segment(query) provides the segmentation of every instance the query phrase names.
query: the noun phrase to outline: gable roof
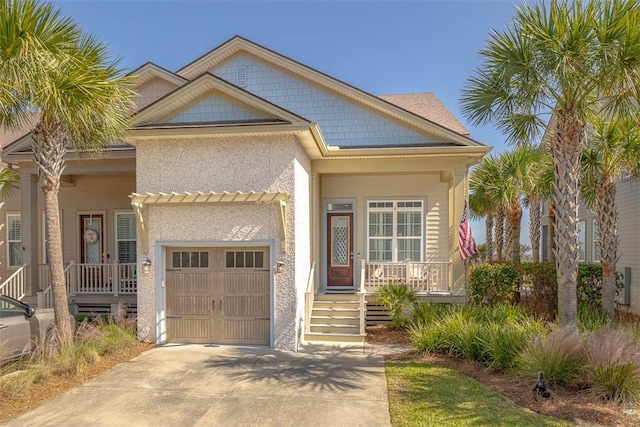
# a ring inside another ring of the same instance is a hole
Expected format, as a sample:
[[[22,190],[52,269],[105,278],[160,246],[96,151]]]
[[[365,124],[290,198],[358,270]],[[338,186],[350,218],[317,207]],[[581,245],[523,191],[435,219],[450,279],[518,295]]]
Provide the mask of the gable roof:
[[[25,122],[20,124],[17,128],[7,128],[3,126],[0,126],[0,148],[6,147],[12,143],[17,139],[20,139],[26,135],[31,132],[31,131],[37,123],[40,117],[40,113],[35,112],[27,114]]]
[[[436,140],[463,146],[482,146],[484,145],[470,138],[467,132],[457,132],[431,119],[375,96],[280,54],[260,45],[239,36],[235,36],[227,41],[188,64],[175,73],[187,79],[191,79],[205,72],[209,71],[239,54],[246,54],[297,77],[338,95],[377,113],[431,136]]]
[[[421,93],[393,94],[379,95],[378,97],[388,102],[396,105],[404,109],[463,135],[469,136],[469,132],[464,126],[438,98],[433,92],[423,92]]]
[[[268,119],[274,119],[281,122],[310,124],[310,122],[302,117],[253,94],[210,73],[204,73],[181,87],[159,99],[134,114],[132,123],[134,127],[148,126],[154,124],[163,124],[170,116],[175,115],[199,99],[208,94],[219,94],[248,109],[260,116],[259,120]]]
[[[151,62],[147,62],[126,75],[135,76],[137,84],[141,85],[155,78],[160,78],[173,84],[179,86],[187,82],[186,79],[158,65]]]

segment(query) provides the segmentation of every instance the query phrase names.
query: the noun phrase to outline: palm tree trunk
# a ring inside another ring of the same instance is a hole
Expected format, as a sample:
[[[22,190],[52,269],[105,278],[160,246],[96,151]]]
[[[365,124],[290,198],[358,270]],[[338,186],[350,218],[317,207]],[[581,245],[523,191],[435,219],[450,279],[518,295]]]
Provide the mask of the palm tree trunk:
[[[555,195],[554,200],[556,207],[555,233],[558,295],[559,323],[561,327],[577,328],[577,278],[579,253],[578,238],[579,165],[581,153],[581,148],[584,137],[584,124],[572,109],[558,109],[556,113],[556,135],[552,140],[550,146],[555,169],[554,178]]]
[[[504,258],[510,262],[513,258],[512,250],[513,230],[513,225],[510,221],[508,216],[509,214],[508,212],[505,218],[505,241],[504,245],[505,251]]]
[[[522,214],[522,207],[519,203],[515,203],[510,206],[508,215],[510,234],[510,260],[514,263],[520,263],[520,234]]]
[[[548,226],[547,235],[547,258],[549,262],[556,261],[555,250],[555,205],[553,201],[550,201],[548,207],[548,215],[547,222]]]
[[[596,202],[597,210],[597,224],[599,232],[600,246],[600,258],[601,262],[603,279],[602,296],[602,311],[610,318],[615,317],[616,271],[616,266],[618,259],[617,251],[619,241],[617,231],[617,221],[618,217],[617,206],[615,201],[616,193],[616,187],[613,178],[610,174],[603,173],[597,187],[597,198]]]
[[[493,238],[494,220],[494,216],[491,214],[487,214],[485,222],[485,237],[486,245],[487,261],[490,262],[494,260],[494,243]]]
[[[538,201],[533,201],[529,209],[530,215],[529,231],[529,235],[531,243],[531,247],[533,256],[533,262],[540,262],[540,248],[541,226],[541,205]]]
[[[495,233],[496,259],[497,262],[501,262],[503,259],[504,234],[504,229],[505,217],[504,212],[501,208],[496,217]]]
[[[43,190],[46,228],[47,248],[49,256],[53,307],[58,340],[61,346],[71,345],[72,339],[72,334],[70,322],[62,253],[61,232],[59,217],[59,205],[58,196],[60,185],[60,178],[64,169],[64,156],[66,152],[65,141],[65,131],[59,122],[44,116],[32,131],[34,160],[38,168],[40,185]]]

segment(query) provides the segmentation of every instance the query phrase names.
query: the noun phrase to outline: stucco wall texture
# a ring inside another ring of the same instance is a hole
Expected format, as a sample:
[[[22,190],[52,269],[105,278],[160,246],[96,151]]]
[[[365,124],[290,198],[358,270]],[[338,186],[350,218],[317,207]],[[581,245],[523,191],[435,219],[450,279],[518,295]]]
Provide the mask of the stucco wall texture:
[[[138,310],[140,338],[162,342],[162,282],[163,278],[162,253],[156,252],[167,246],[189,246],[189,244],[219,246],[227,242],[240,242],[265,241],[272,242],[274,249],[272,260],[285,262],[283,272],[274,275],[274,332],[273,343],[276,348],[295,349],[297,316],[305,300],[298,298],[300,287],[304,288],[309,269],[309,231],[304,225],[296,226],[297,217],[308,225],[309,209],[309,179],[310,161],[292,134],[275,136],[258,136],[174,139],[170,140],[148,140],[137,143],[137,193],[180,192],[198,192],[275,191],[286,192],[291,196],[286,209],[286,221],[288,254],[282,252],[281,239],[282,233],[277,206],[251,203],[220,203],[196,205],[150,205],[148,219],[149,256],[156,266],[150,273],[140,275],[138,285]],[[145,256],[139,246],[140,257]]]

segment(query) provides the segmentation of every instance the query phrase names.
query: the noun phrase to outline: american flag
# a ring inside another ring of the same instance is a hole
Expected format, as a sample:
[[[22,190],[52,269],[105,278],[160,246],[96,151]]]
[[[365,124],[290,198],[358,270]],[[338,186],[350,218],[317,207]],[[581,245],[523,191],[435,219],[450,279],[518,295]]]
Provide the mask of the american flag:
[[[465,201],[462,218],[459,228],[459,238],[460,256],[463,261],[477,252],[477,246],[472,233],[469,222],[467,202]]]

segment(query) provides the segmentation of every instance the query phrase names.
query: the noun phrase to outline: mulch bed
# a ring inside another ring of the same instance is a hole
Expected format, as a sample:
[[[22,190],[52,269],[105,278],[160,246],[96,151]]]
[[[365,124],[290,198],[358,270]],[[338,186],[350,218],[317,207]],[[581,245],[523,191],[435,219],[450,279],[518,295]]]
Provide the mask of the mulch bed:
[[[415,361],[439,365],[456,370],[482,383],[521,406],[535,412],[571,421],[579,425],[636,427],[640,425],[640,408],[635,409],[635,415],[622,414],[622,405],[605,402],[587,393],[578,392],[561,387],[551,389],[552,393],[551,397],[547,399],[540,397],[535,398],[532,389],[535,383],[535,378],[528,380],[511,375],[490,370],[480,364],[460,358],[451,357],[444,355],[424,355],[416,354],[413,350],[404,353],[387,355],[385,360],[396,361]],[[367,327],[367,342],[373,344],[410,344],[409,334],[403,330],[392,330],[382,325]]]

